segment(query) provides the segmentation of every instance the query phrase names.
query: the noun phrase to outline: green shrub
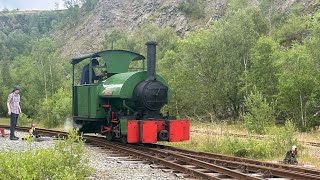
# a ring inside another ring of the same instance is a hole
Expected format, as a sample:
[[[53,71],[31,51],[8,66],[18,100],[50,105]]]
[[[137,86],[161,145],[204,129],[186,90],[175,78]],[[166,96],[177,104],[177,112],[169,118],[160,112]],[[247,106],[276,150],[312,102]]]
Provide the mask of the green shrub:
[[[85,0],[82,5],[82,9],[83,9],[88,12],[93,11],[91,10],[95,10],[94,9],[97,4],[98,0]]]
[[[72,106],[71,92],[65,90],[65,89],[62,88],[50,98],[49,97],[46,101],[45,99],[40,103],[37,117],[39,121],[43,122],[45,127],[51,128],[63,124],[67,118],[71,116]]]
[[[266,158],[268,154],[266,149],[262,148],[262,145],[257,141],[253,139],[241,139],[236,137],[232,137],[226,136],[224,137],[214,141],[212,141],[212,143],[206,145],[204,150],[210,152],[225,154],[232,155],[240,157],[247,157],[262,158],[260,159]]]
[[[204,7],[202,3],[197,0],[181,0],[178,7],[180,11],[184,12],[186,15],[195,19],[199,19],[204,17]]]
[[[81,136],[77,136],[77,131],[70,131],[69,134],[68,139],[57,141],[54,147],[49,149],[42,149],[32,150],[31,148],[24,152],[6,151],[0,153],[0,160],[2,164],[0,167],[0,179],[24,179],[28,180],[53,179],[84,179],[92,173],[92,169],[88,166],[88,159],[84,157],[85,148],[84,143]]]
[[[266,101],[266,100],[261,93],[257,91],[254,91],[250,93],[248,97],[245,97],[245,106],[247,111],[240,116],[244,119],[245,125],[245,126],[248,130],[248,131],[257,133],[261,134],[265,134],[266,128],[273,124],[275,120],[272,114],[273,112],[272,108],[269,105]]]
[[[270,155],[269,151],[270,149],[265,146],[265,142],[257,140],[252,137],[250,137],[247,139],[243,139],[235,137],[226,137],[223,143],[224,144],[226,145],[229,153],[227,154],[229,154],[240,157],[246,157],[263,159],[268,158]]]
[[[27,126],[27,127],[31,126],[31,125],[33,121],[33,119],[28,117],[29,116],[23,113],[20,113],[18,119],[17,124],[20,126]]]
[[[196,147],[196,150],[208,152],[218,153],[242,157],[258,159],[268,159],[278,157],[283,157],[290,148],[294,145],[298,146],[300,150],[302,146],[298,144],[295,135],[296,129],[293,122],[289,120],[284,126],[276,127],[278,126],[271,126],[266,129],[266,136],[262,139],[258,139],[254,136],[249,135],[249,137],[245,138],[241,138],[228,134],[222,136],[217,136],[214,138],[209,136],[205,138],[201,137],[197,138],[193,138],[187,143],[186,143],[180,147],[194,150]]]
[[[298,142],[296,138],[295,139],[295,134],[296,128],[294,124],[291,120],[288,120],[285,124],[285,126],[279,127],[269,127],[267,130],[267,135],[265,141],[268,142],[269,145],[272,149],[274,155],[278,155],[285,154],[286,151],[291,148],[292,145],[297,145]]]

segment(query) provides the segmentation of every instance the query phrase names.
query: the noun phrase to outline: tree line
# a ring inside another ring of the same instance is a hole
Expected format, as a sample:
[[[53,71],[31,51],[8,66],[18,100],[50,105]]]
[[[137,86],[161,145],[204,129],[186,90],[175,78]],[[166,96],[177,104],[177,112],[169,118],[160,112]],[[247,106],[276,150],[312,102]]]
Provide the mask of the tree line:
[[[151,39],[157,41],[159,45],[157,51],[157,72],[166,78],[171,89],[170,103],[164,109],[179,118],[188,118],[206,121],[244,121],[249,125],[259,121],[264,125],[290,120],[304,130],[320,125],[320,119],[316,114],[320,109],[319,63],[320,55],[318,48],[320,44],[320,10],[308,14],[300,4],[294,5],[289,12],[281,12],[276,9],[277,0],[268,1],[259,0],[257,5],[251,5],[248,0],[230,0],[224,16],[207,27],[193,32],[187,32],[184,37],[179,37],[173,29],[169,28],[160,29],[148,22],[141,25],[134,34],[130,35],[115,28],[112,32],[106,34],[103,49],[126,49],[146,55],[145,42]],[[34,26],[32,31],[25,31],[18,29],[14,31],[0,32],[1,74],[0,101],[5,102],[6,97],[14,84],[19,84],[23,87],[22,106],[29,117],[38,119],[45,122],[49,126],[55,126],[64,122],[71,112],[71,96],[70,81],[71,69],[66,60],[59,57],[59,48],[64,42],[54,42],[49,35],[61,22],[52,17],[45,34],[41,32]],[[57,17],[65,16],[79,18],[79,16],[72,16],[73,10],[81,7],[71,5],[66,13]],[[6,112],[5,103],[1,103],[0,112],[3,116]],[[68,24],[69,19],[65,18],[64,23]]]
[[[68,9],[61,11],[48,11],[26,14],[15,11],[4,11],[0,12],[0,19],[4,21],[4,26],[0,31],[0,62],[1,66],[0,71],[1,76],[0,81],[0,116],[6,116],[7,112],[6,104],[7,96],[11,92],[14,85],[20,85],[22,89],[21,94],[21,105],[23,113],[20,117],[19,123],[27,125],[32,121],[38,121],[48,127],[54,127],[64,123],[66,119],[71,116],[71,91],[70,87],[71,83],[71,68],[68,60],[60,56],[59,49],[64,43],[51,37],[54,32],[63,28],[71,28],[81,22],[81,15],[85,14],[92,10],[97,2],[97,0],[83,0],[79,1],[71,0],[65,0],[65,4]]]
[[[123,48],[144,53],[144,42],[149,39],[154,39],[159,42],[158,57],[158,72],[164,76],[168,81],[172,91],[171,101],[165,109],[181,118],[189,117],[205,121],[238,120],[251,119],[247,116],[253,117],[252,124],[260,117],[266,117],[267,124],[291,120],[303,130],[319,125],[320,119],[316,114],[320,109],[319,63],[320,23],[320,12],[306,13],[301,3],[294,5],[289,12],[280,12],[275,9],[277,1],[259,1],[259,5],[253,6],[249,0],[234,1],[230,1],[224,16],[212,24],[210,27],[187,33],[185,37],[179,38],[170,28],[158,29],[154,26],[148,24],[141,27],[132,37],[116,29],[106,36],[105,48],[110,48],[111,43],[114,48]],[[253,111],[254,107],[264,107],[257,111]]]

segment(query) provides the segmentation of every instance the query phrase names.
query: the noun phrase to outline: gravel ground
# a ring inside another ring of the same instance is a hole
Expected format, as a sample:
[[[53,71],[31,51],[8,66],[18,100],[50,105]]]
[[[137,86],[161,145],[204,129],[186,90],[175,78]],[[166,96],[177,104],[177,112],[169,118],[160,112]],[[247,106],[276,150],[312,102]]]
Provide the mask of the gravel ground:
[[[87,150],[87,154],[90,159],[89,163],[91,167],[95,169],[95,173],[86,179],[100,179],[98,180],[106,179],[125,180],[129,179],[136,180],[158,179],[165,180],[182,179],[181,177],[177,177],[172,173],[166,173],[159,169],[155,169],[151,167],[151,165],[143,163],[129,162],[126,160],[115,157],[110,156],[103,150],[97,147],[90,146],[86,146]],[[30,148],[34,149],[39,148],[50,148],[54,146],[54,142],[51,138],[47,137],[43,137],[43,141],[37,142],[31,142],[31,144],[27,144],[27,142],[20,139],[22,138],[27,136],[27,133],[23,132],[16,132],[16,136],[20,138],[19,140],[15,141],[9,140],[9,134],[5,137],[0,137],[0,152],[5,150],[24,151]],[[7,135],[10,131],[6,128],[5,132]]]
[[[166,173],[159,169],[150,168],[152,167],[149,164],[128,162],[126,159],[120,159],[116,157],[108,157],[104,151],[96,147],[88,146],[89,154],[91,158],[90,161],[90,165],[96,169],[96,171],[93,176],[88,179],[108,179],[125,180],[130,179],[139,180],[156,179],[161,180],[183,179],[178,177],[171,173]]]
[[[47,137],[43,137],[41,142],[32,142],[29,144],[25,141],[20,139],[27,137],[28,133],[22,132],[16,132],[15,134],[18,138],[19,136],[19,140],[10,140],[9,137],[9,130],[5,129],[6,137],[4,137],[0,136],[0,152],[5,150],[12,151],[24,151],[31,148],[31,149],[42,148],[50,148],[54,146],[54,142],[51,138]]]

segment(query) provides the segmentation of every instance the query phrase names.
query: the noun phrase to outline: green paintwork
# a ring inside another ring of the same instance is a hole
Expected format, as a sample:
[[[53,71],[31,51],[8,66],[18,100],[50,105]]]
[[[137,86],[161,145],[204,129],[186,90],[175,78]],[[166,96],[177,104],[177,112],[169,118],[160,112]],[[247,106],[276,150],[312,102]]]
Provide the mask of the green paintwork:
[[[89,100],[88,92],[89,94],[89,86],[81,86],[76,88],[77,90],[77,102],[75,104],[77,105],[78,115],[80,117],[86,117],[86,119],[89,115],[89,109],[88,104]]]
[[[74,65],[87,58],[91,58],[98,57],[102,58],[103,62],[100,59],[100,65],[106,69],[108,73],[114,74],[114,75],[98,83],[86,85],[74,86],[73,112],[73,116],[78,116],[76,117],[95,119],[95,118],[102,119],[107,117],[106,109],[100,107],[104,104],[109,104],[114,108],[121,109],[121,108],[129,110],[130,108],[134,108],[134,103],[132,99],[133,92],[136,86],[141,82],[147,79],[147,71],[128,72],[129,66],[132,61],[141,60],[146,59],[142,55],[128,51],[120,50],[109,50],[100,52],[81,56],[73,59],[71,63]],[[157,75],[156,78],[165,85],[168,85],[161,76]],[[122,129],[126,128],[126,119],[123,119],[121,123]],[[109,95],[106,95],[105,92],[113,92]],[[126,129],[121,132],[126,134]]]
[[[78,98],[77,92],[78,92],[76,87],[72,87],[73,89],[73,94],[72,99],[73,97],[72,102],[72,112],[73,116],[78,116],[78,106],[77,101],[78,103],[78,99],[77,96]]]
[[[75,116],[86,118],[106,118],[106,113],[105,109],[100,106],[106,104],[110,104],[114,107],[120,108],[124,106],[123,104],[123,100],[126,100],[126,104],[130,107],[134,106],[132,99],[133,92],[136,86],[147,78],[147,71],[140,71],[136,72],[131,72],[116,74],[105,80],[96,84],[87,85],[75,86],[75,97],[74,102],[76,106],[74,108]],[[165,85],[168,85],[160,75],[156,75],[157,79]],[[112,91],[112,95],[105,95],[104,92],[107,91]]]
[[[104,104],[104,100],[98,97],[97,85],[84,85],[82,86],[75,86],[76,90],[76,100],[75,104],[77,104],[75,112],[79,113],[75,116],[86,118],[102,118],[106,117],[106,113],[104,109],[102,107],[101,109],[101,104]]]
[[[134,88],[142,81],[146,80],[147,76],[147,71],[139,71],[137,72],[130,72],[113,75],[113,76],[103,81],[101,85],[99,85],[99,97],[114,98],[131,99],[133,94]],[[156,76],[156,77],[158,81],[162,82],[164,85],[168,85],[167,84],[163,78],[159,75]],[[107,91],[112,91],[112,95],[105,95],[104,92]]]
[[[119,50],[110,50],[108,51],[104,51],[97,53],[103,60],[104,62],[104,67],[106,67],[106,71],[109,73],[123,73],[128,72],[129,66],[132,61],[137,60],[141,60],[145,59],[142,55],[127,51]]]
[[[95,53],[85,54],[72,58],[70,62],[73,65],[75,65],[81,62],[85,59],[90,58],[92,59],[93,58],[101,57],[105,59],[109,56],[111,57],[107,59],[113,59],[124,60],[126,61],[130,59],[130,61],[143,60],[145,59],[145,57],[141,55],[130,51],[122,50],[105,50],[103,51]],[[117,63],[121,63],[121,61],[119,62],[115,62]],[[111,58],[112,57],[114,58]]]
[[[121,135],[127,135],[127,120],[128,122],[127,118],[124,118],[124,117],[120,119],[120,123]]]

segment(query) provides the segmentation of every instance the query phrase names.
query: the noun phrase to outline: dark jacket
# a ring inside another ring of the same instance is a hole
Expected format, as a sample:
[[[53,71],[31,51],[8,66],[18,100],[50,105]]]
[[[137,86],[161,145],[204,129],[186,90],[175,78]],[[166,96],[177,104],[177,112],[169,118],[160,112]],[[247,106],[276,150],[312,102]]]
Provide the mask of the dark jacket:
[[[289,164],[297,164],[298,163],[296,157],[296,153],[291,150],[289,150],[286,154],[284,161],[284,163]]]
[[[87,65],[83,67],[80,81],[80,85],[84,84],[88,84],[90,83],[89,80],[89,64],[87,64]],[[92,69],[92,83],[95,80],[99,80],[99,76],[96,76],[96,75],[93,68]]]

